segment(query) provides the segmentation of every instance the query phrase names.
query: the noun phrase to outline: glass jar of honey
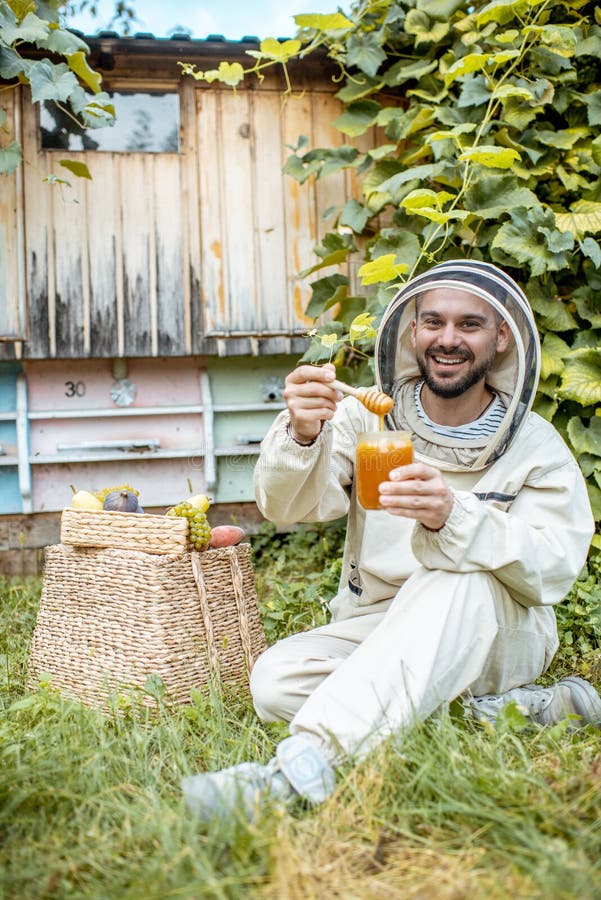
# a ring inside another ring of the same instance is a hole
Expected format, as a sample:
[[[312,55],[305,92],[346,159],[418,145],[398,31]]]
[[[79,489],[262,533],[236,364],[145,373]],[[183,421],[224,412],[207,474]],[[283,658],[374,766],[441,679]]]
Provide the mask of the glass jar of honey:
[[[365,510],[379,509],[379,485],[384,481],[389,480],[389,472],[396,468],[413,462],[413,448],[410,431],[376,431],[359,434],[356,451],[356,476],[358,501]]]

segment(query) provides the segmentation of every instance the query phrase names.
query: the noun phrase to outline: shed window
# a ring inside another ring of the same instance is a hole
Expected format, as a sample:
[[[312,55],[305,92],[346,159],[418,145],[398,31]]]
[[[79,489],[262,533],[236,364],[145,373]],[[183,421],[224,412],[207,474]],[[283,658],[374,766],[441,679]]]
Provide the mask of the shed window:
[[[116,120],[114,125],[96,129],[83,129],[55,104],[45,100],[41,105],[40,124],[42,149],[57,149],[73,151],[91,150],[117,152],[179,152],[179,97],[177,93],[114,92],[110,95],[115,108]]]

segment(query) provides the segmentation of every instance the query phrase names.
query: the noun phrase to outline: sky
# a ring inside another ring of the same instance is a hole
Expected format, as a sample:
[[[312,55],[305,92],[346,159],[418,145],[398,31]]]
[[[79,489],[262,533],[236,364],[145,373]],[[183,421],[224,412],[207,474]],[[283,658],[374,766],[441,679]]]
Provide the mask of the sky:
[[[350,0],[174,0],[170,3],[163,0],[131,0],[136,10],[138,21],[133,23],[132,32],[150,32],[157,37],[165,37],[174,29],[191,29],[193,38],[205,38],[210,34],[220,34],[231,40],[240,40],[243,36],[272,37],[292,37],[297,29],[292,16],[302,13],[335,13],[339,7],[343,12],[349,12]],[[67,25],[92,36],[99,30],[108,28],[114,7],[114,0],[98,0],[99,16],[95,18],[86,13],[70,18]]]

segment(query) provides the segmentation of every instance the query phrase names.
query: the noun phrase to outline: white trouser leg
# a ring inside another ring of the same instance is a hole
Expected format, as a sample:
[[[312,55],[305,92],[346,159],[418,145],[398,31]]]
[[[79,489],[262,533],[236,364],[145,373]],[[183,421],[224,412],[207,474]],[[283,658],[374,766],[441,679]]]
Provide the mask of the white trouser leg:
[[[319,686],[368,636],[381,621],[385,613],[379,612],[331,623],[327,625],[283,639],[270,647],[256,660],[251,673],[250,686],[256,712],[263,721],[291,721],[309,697]]]
[[[419,568],[403,586],[386,613],[375,621],[362,623],[362,617],[337,624],[357,631],[328,645],[337,653],[304,655],[295,668],[290,658],[287,674],[283,675],[283,648],[277,654],[281,669],[274,676],[275,693],[288,679],[285,719],[300,705],[291,722],[291,733],[305,731],[317,737],[333,759],[340,754],[360,756],[391,733],[429,715],[443,702],[470,690],[475,694],[507,690],[539,676],[549,662],[548,640],[536,617],[537,613],[516,603],[497,579],[486,573],[456,574]],[[257,684],[267,678],[268,650],[263,671],[258,673]],[[310,632],[305,639],[314,641],[315,632]]]

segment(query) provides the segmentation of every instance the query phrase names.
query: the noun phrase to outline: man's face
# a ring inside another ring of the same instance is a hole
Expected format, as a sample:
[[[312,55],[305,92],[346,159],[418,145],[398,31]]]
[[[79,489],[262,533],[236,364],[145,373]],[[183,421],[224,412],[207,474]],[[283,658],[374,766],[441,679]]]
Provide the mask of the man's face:
[[[457,397],[484,379],[491,368],[497,353],[506,349],[509,338],[509,329],[506,322],[501,322],[489,304],[468,292],[440,288],[429,291],[420,297],[417,307],[416,319],[412,324],[412,343],[415,349],[417,362],[424,381],[435,395],[445,398]]]

